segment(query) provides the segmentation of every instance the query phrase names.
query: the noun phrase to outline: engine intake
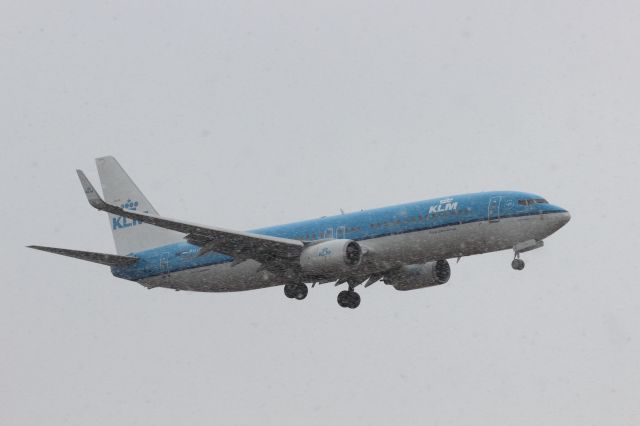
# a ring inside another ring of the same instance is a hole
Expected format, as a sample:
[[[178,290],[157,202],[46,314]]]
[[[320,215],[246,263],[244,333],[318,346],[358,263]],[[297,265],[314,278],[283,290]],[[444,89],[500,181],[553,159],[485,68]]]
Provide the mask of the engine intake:
[[[447,260],[439,260],[439,261],[422,264],[406,265],[385,275],[384,279],[385,283],[393,286],[396,290],[403,291],[416,289],[445,284],[449,280],[451,273],[450,265]]]
[[[300,259],[300,264],[303,272],[307,275],[329,277],[340,275],[340,273],[355,267],[360,264],[362,257],[362,248],[358,243],[352,240],[340,239],[327,241],[312,245],[303,250]]]

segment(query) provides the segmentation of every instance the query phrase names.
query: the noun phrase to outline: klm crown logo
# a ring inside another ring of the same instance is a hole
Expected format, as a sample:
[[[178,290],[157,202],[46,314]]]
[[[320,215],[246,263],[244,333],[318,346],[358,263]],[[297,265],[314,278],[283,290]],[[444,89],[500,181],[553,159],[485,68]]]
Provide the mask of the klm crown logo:
[[[331,255],[332,252],[331,251],[328,247],[326,247],[319,251],[318,256],[323,257]]]
[[[135,219],[134,220],[118,216],[112,218],[112,229],[115,230],[132,227],[144,223],[140,221]],[[132,211],[136,211],[139,205],[139,201],[134,201],[128,198],[127,201],[121,204],[120,207],[125,210]]]
[[[139,202],[137,201],[133,201],[130,199],[128,199],[127,202],[126,202],[120,206],[122,208],[127,210],[136,211],[139,204]]]

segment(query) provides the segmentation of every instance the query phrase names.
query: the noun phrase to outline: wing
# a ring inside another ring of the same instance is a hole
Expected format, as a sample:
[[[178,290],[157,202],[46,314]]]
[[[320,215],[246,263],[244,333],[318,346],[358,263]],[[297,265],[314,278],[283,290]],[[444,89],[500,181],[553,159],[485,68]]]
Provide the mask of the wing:
[[[65,249],[59,248],[39,246],[32,245],[27,247],[34,249],[75,258],[100,264],[110,266],[126,266],[131,265],[137,262],[139,258],[133,257],[91,252]]]
[[[304,243],[298,240],[268,236],[205,226],[123,209],[117,206],[106,203],[100,196],[81,170],[76,170],[81,182],[89,203],[96,209],[149,224],[187,234],[185,238],[189,243],[200,246],[200,255],[213,251],[238,258],[253,259],[262,262],[267,262],[276,259],[291,259],[299,257],[301,252],[304,247]]]

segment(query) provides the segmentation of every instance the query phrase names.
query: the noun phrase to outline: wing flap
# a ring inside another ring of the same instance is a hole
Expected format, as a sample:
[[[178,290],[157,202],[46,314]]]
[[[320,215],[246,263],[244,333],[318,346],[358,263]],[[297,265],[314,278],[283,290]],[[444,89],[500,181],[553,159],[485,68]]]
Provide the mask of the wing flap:
[[[127,266],[135,264],[139,259],[135,257],[115,255],[84,251],[73,250],[58,248],[32,245],[27,247],[30,248],[83,260],[109,266]]]

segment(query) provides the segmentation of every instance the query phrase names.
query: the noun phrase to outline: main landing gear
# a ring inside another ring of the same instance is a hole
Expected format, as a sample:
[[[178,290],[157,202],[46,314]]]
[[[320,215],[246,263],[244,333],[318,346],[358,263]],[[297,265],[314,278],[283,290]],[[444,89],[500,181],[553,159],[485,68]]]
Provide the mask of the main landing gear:
[[[301,300],[305,299],[308,293],[308,288],[306,284],[286,284],[284,287],[284,293],[286,297],[294,299]]]
[[[361,300],[360,295],[354,291],[352,287],[348,289],[340,292],[337,297],[337,302],[341,307],[353,309],[357,308],[360,304]],[[308,293],[308,288],[306,284],[299,283],[301,284],[286,284],[284,287],[284,293],[287,298],[301,300],[305,299]]]
[[[340,306],[346,308],[354,309],[358,307],[360,303],[361,299],[358,293],[356,293],[351,287],[349,290],[345,290],[340,292],[337,297],[337,301]]]

